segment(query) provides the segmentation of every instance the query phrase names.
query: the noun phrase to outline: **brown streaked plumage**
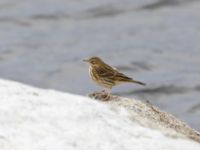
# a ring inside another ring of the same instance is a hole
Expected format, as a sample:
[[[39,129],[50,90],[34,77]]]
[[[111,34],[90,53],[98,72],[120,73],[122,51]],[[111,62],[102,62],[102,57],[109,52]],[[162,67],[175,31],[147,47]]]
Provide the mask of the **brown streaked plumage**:
[[[91,79],[99,85],[100,85],[109,89],[112,89],[113,86],[123,83],[128,83],[126,82],[141,84],[141,85],[145,85],[145,83],[138,81],[135,80],[119,72],[114,68],[105,63],[105,62],[98,57],[91,57],[90,59],[84,60],[90,64],[89,68],[89,72]]]

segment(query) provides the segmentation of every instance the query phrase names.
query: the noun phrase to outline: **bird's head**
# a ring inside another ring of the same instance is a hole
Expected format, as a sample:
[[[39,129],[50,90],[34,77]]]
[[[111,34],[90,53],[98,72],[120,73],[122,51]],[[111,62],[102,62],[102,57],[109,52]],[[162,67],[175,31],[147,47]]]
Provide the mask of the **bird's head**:
[[[91,57],[91,58],[83,60],[84,61],[89,63],[90,65],[95,66],[99,66],[103,64],[104,62],[98,57]]]

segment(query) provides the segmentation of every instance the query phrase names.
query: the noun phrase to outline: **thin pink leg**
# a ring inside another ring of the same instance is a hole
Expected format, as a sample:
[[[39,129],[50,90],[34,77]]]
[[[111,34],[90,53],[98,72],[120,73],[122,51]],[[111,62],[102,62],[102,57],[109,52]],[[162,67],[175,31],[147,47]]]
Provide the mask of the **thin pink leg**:
[[[111,93],[111,89],[105,88],[107,89],[102,90],[103,94],[104,93],[110,94]]]
[[[106,93],[110,94],[111,93],[111,89],[109,88],[110,89],[106,89]]]

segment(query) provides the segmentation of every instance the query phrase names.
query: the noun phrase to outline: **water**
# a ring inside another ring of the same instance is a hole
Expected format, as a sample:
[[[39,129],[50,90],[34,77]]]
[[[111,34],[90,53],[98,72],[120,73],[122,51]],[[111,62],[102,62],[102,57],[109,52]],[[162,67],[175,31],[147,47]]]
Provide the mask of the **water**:
[[[119,0],[112,0],[92,1],[86,0],[82,1],[76,0],[37,0],[31,1],[17,0],[13,1],[9,0],[1,0],[0,5],[0,35],[1,39],[0,44],[0,77],[17,81],[44,88],[51,88],[78,94],[85,95],[90,92],[102,89],[96,85],[88,78],[88,66],[81,60],[95,55],[101,57],[107,62],[121,71],[130,76],[147,83],[146,87],[130,84],[118,86],[113,89],[113,93],[123,96],[138,98],[144,101],[148,100],[161,109],[170,112],[183,120],[196,129],[200,131],[200,66],[200,46],[199,42],[200,36],[200,1],[190,0],[127,0],[123,1]]]

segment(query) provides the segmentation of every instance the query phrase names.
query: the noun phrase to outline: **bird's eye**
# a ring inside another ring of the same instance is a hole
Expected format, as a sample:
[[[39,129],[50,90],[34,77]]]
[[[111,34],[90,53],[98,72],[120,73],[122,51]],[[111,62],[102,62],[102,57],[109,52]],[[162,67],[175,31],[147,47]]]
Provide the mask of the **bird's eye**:
[[[95,61],[91,61],[91,64],[95,64]]]

